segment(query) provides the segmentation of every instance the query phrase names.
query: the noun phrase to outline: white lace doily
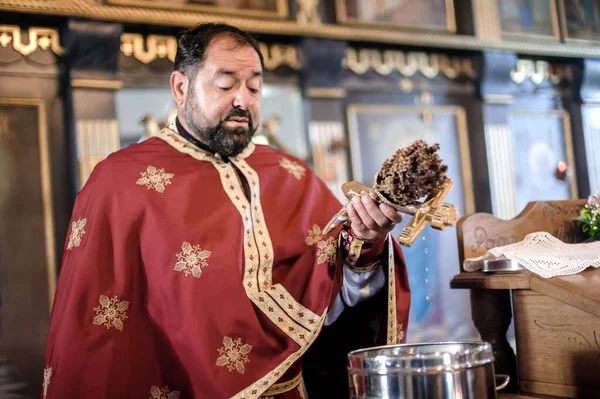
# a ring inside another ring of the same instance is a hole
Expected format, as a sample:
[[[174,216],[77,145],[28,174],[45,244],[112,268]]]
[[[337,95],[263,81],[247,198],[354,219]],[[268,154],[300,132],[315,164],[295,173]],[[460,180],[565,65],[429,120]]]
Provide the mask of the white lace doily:
[[[473,271],[480,268],[481,260],[509,259],[517,262],[527,269],[545,278],[576,274],[590,267],[600,267],[600,241],[578,244],[567,244],[546,232],[538,232],[527,235],[522,241],[508,245],[489,249],[483,257],[465,260],[464,268],[468,271]]]

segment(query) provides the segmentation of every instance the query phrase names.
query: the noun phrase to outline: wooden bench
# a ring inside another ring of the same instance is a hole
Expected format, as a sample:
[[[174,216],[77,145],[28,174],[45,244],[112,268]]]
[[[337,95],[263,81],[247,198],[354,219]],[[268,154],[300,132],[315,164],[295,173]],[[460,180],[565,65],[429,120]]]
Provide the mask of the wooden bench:
[[[504,273],[465,272],[461,267],[461,272],[452,279],[450,285],[454,288],[471,290],[471,305],[473,321],[483,340],[491,343],[494,348],[496,373],[510,374],[512,382],[507,389],[507,393],[521,393],[529,395],[551,395],[562,398],[600,398],[600,269],[587,270],[577,275],[545,279],[527,271]],[[548,232],[566,242],[580,242],[585,238],[578,223],[574,221],[585,204],[585,200],[531,202],[516,218],[508,221],[500,220],[489,214],[480,213],[463,217],[457,224],[460,260],[481,256],[490,248],[504,245],[522,240],[529,233],[540,231]],[[517,353],[516,357],[506,338],[506,333],[511,321],[513,312]]]

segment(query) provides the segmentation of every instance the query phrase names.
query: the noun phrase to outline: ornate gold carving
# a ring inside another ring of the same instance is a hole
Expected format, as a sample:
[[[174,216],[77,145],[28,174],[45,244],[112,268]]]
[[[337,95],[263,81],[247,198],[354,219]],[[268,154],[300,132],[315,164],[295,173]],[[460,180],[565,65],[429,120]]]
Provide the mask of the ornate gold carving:
[[[440,48],[455,48],[463,50],[473,50],[492,49],[515,52],[521,54],[594,58],[600,57],[600,48],[594,46],[578,45],[566,45],[550,43],[503,42],[496,38],[482,38],[465,35],[422,33],[373,28],[360,28],[330,24],[312,25],[303,25],[293,21],[269,19],[257,19],[218,15],[219,20],[255,33],[326,37],[336,39],[389,43]],[[57,15],[134,23],[142,23],[180,27],[191,26],[204,22],[214,22],[215,14],[195,12],[160,10],[148,7],[128,7],[107,5],[88,0],[72,0],[63,4],[42,0],[0,0],[0,10],[25,13]]]
[[[298,55],[298,51],[296,47],[290,45],[272,44],[259,43],[264,59],[265,67],[268,70],[274,70],[280,66],[287,66],[295,70],[299,70],[301,67],[301,63]]]
[[[59,34],[57,30],[46,28],[32,27],[28,29],[27,34],[28,39],[26,44],[23,42],[21,29],[19,26],[7,25],[0,25],[0,46],[5,47],[12,43],[12,48],[24,56],[28,56],[39,49],[44,50],[51,49],[57,55],[62,55],[65,51],[60,45]]]
[[[171,184],[171,179],[175,175],[171,173],[166,173],[164,169],[158,169],[153,166],[148,166],[146,172],[140,172],[141,178],[137,180],[136,184],[146,186],[148,190],[153,189],[159,193],[163,193],[167,186]]]
[[[327,263],[332,264],[335,262],[337,255],[337,243],[335,238],[331,237],[324,241],[320,241],[318,244],[317,254],[316,255],[318,258],[317,262],[321,264],[322,263]]]
[[[105,89],[110,90],[120,90],[123,86],[123,81],[119,80],[92,79],[71,79],[71,86],[75,88]]]
[[[52,374],[52,367],[48,367],[43,369],[43,398],[45,399],[47,396],[47,392],[50,382]]]
[[[176,255],[178,260],[174,268],[175,271],[182,272],[187,276],[191,274],[198,279],[202,274],[203,269],[208,266],[207,259],[211,256],[211,251],[202,250],[198,244],[193,246],[189,243],[185,241],[182,245],[182,251]]]
[[[177,39],[172,36],[150,35],[146,37],[139,34],[126,33],[121,35],[121,52],[126,56],[132,56],[140,62],[147,64],[157,59],[167,59],[172,62],[174,62],[177,50]],[[259,43],[260,48],[264,58],[265,66],[266,70],[273,70],[284,65],[296,70],[301,68],[301,66],[296,47],[289,45]]]
[[[570,68],[566,66],[562,67],[558,66],[554,67],[545,61],[536,61],[525,59],[519,59],[516,63],[515,69],[511,71],[510,76],[515,83],[520,84],[527,79],[531,80],[534,84],[538,85],[547,80],[553,84],[557,84],[564,80],[571,81],[572,79],[572,74]]]
[[[427,78],[432,79],[441,74],[450,79],[454,79],[461,75],[465,75],[471,78],[476,76],[470,59],[454,57],[451,58],[442,54],[429,54],[422,52],[406,52],[392,50],[362,49],[349,48],[344,59],[342,61],[342,66],[359,75],[364,74],[370,70],[374,70],[378,74],[386,76],[394,72],[398,72],[405,77],[411,77],[418,72]]]
[[[218,349],[220,357],[217,360],[216,364],[220,367],[226,367],[230,373],[234,370],[243,375],[245,371],[245,364],[249,362],[248,354],[250,353],[253,347],[248,344],[242,344],[241,338],[234,340],[226,335],[223,339],[223,347]]]
[[[77,139],[79,166],[79,170],[80,186],[83,187],[96,165],[107,157],[111,153],[117,151],[120,147],[120,140],[118,128],[118,121],[115,119],[108,119],[104,120],[77,120]]]
[[[179,399],[180,397],[180,392],[178,391],[173,391],[169,390],[168,386],[163,387],[165,388],[160,388],[157,386],[152,386],[150,390],[150,399]]]
[[[297,163],[293,162],[286,158],[282,158],[280,161],[279,165],[285,169],[298,180],[300,180],[304,175],[307,169],[303,167]]]
[[[87,222],[87,218],[80,218],[76,221],[72,222],[71,228],[71,232],[68,243],[67,248],[69,250],[75,247],[79,247],[81,243],[81,239],[86,232],[84,228]]]
[[[321,20],[318,11],[319,0],[296,0],[299,8],[298,12],[296,16],[296,20],[298,24],[307,25],[321,25]]]
[[[126,312],[129,306],[129,302],[125,301],[120,301],[117,296],[110,298],[102,294],[99,299],[100,306],[94,308],[96,315],[93,321],[93,325],[104,325],[108,329],[113,327],[122,332],[124,326],[122,321],[128,318]]]
[[[323,238],[323,234],[321,228],[316,224],[314,224],[312,228],[308,230],[308,234],[304,242],[308,245],[313,245],[318,242]]]
[[[145,38],[139,34],[125,33],[121,35],[121,52],[126,56],[132,56],[141,62],[147,64],[158,58],[161,59],[167,58],[172,62],[174,62],[177,49],[177,41],[175,37],[170,36],[150,35]]]

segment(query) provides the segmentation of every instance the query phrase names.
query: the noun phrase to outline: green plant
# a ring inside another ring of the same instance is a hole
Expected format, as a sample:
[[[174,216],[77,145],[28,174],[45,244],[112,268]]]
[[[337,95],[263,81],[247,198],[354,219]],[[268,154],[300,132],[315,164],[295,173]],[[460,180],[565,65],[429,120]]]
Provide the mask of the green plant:
[[[583,223],[582,231],[586,233],[593,239],[600,239],[600,218],[599,214],[600,204],[600,193],[596,196],[588,196],[588,202],[581,211],[580,216],[576,219]]]

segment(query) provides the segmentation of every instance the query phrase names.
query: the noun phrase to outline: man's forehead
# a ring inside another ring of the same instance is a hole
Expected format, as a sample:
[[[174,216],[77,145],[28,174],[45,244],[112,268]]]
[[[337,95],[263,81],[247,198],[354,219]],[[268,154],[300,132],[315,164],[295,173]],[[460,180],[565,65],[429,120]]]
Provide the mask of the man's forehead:
[[[221,34],[211,40],[206,53],[206,61],[209,63],[213,63],[217,62],[223,64],[235,65],[241,62],[250,64],[254,63],[257,64],[260,69],[260,59],[254,48],[248,43],[240,42],[239,39],[229,34]]]

